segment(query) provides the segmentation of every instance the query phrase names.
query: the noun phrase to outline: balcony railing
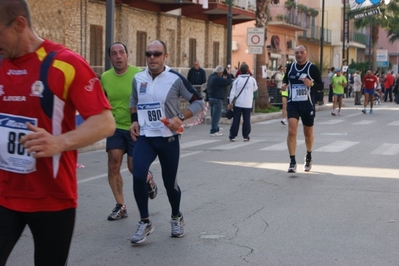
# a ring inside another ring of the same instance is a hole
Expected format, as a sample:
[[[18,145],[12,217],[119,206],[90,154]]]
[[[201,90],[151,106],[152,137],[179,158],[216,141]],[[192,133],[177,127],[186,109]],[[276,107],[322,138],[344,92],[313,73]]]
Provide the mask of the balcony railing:
[[[254,11],[256,10],[256,0],[231,0],[232,1],[232,5],[233,7],[243,9],[243,10]],[[220,3],[228,5],[230,0],[212,0],[208,0],[208,3]]]
[[[349,32],[349,41],[351,41],[359,43],[366,45],[368,45],[369,41],[369,36],[365,34],[354,32]]]
[[[301,37],[303,38],[316,40],[320,41],[321,37],[322,28],[318,26],[313,26],[303,32]],[[331,30],[324,28],[323,37],[324,42],[329,43],[331,43],[332,35],[331,37],[332,33]]]
[[[270,8],[270,15],[269,19],[272,23],[281,21],[290,24],[303,28],[309,28],[311,23],[311,18],[312,18],[310,14],[302,12],[301,10],[295,8],[289,9],[282,5],[276,5],[278,6],[271,5]]]

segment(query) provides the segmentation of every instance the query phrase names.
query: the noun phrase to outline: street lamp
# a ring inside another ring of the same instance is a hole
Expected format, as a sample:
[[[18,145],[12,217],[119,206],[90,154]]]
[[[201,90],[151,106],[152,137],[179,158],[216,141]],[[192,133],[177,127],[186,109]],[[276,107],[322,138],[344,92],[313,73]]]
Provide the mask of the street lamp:
[[[324,40],[324,14],[325,4],[325,0],[322,0],[322,11],[321,9],[322,15],[321,27],[320,44],[320,68],[321,74],[323,71],[323,58]]]

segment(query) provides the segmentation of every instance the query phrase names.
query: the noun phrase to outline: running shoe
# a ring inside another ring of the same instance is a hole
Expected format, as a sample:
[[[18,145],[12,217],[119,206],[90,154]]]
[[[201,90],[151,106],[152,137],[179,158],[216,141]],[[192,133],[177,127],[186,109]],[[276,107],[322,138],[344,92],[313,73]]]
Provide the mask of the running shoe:
[[[116,206],[112,211],[112,213],[108,216],[108,220],[112,221],[113,220],[119,220],[119,219],[128,217],[126,205],[122,204],[116,204]]]
[[[286,119],[282,119],[281,122],[284,126],[285,125],[287,124],[287,120]]]
[[[337,114],[339,117],[341,115],[339,110]]]
[[[170,221],[171,225],[171,236],[174,237],[180,238],[184,236],[185,235],[184,228],[185,223],[183,217],[183,216],[180,212],[180,215],[176,217],[174,217],[172,216]]]
[[[297,169],[296,163],[291,162],[288,169],[288,173],[296,173],[296,167]]]
[[[363,109],[362,112],[364,114],[366,114],[366,109]]]
[[[157,186],[154,180],[153,179],[153,175],[151,171],[149,171],[147,176],[147,180],[146,185],[147,183],[148,196],[150,199],[154,199],[156,197],[157,193]]]
[[[236,141],[235,138],[230,138],[230,142],[235,142]]]
[[[219,131],[217,132],[222,133],[223,132],[223,128],[219,128]]]
[[[249,142],[250,140],[250,138],[244,138],[243,141],[245,142]]]
[[[307,158],[305,155],[304,162],[305,160],[304,165],[304,171],[309,172],[311,170],[312,166],[312,161],[311,159],[307,159]]]
[[[211,133],[210,136],[213,137],[221,136],[224,134],[221,132],[214,132],[216,133]]]
[[[151,222],[147,223],[145,223],[142,221],[141,220],[138,224],[137,230],[131,239],[131,243],[134,244],[139,244],[144,242],[145,240],[146,242],[146,236],[150,235],[154,230],[154,227],[153,227]]]
[[[373,112],[373,110],[371,108],[369,112],[371,115]]]

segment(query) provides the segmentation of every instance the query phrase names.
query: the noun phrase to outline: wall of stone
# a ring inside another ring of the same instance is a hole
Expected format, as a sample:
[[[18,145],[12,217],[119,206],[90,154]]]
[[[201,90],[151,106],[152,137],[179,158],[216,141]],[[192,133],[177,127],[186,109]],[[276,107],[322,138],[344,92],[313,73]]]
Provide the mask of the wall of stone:
[[[197,42],[197,58],[204,68],[213,68],[213,41],[220,42],[219,65],[225,63],[227,32],[224,26],[174,15],[146,11],[129,7],[128,5],[117,4],[115,8],[115,40],[125,43],[129,51],[129,64],[136,65],[136,53],[141,53],[145,51],[136,51],[137,31],[145,31],[147,35],[147,42],[156,39],[161,39],[167,44],[169,53],[168,64],[173,67],[186,68],[190,67],[188,55],[190,38],[195,38]],[[39,36],[62,44],[81,55],[90,61],[90,25],[102,25],[104,30],[103,41],[105,46],[106,8],[105,1],[93,0],[28,0],[31,9],[34,28]],[[104,46],[104,58],[106,49]]]

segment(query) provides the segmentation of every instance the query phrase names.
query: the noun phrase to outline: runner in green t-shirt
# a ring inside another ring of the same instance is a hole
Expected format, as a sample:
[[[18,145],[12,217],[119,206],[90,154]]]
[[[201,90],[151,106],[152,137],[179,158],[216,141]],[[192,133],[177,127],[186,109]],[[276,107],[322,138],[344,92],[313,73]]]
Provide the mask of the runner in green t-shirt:
[[[338,115],[340,115],[340,111],[342,106],[342,101],[344,94],[344,88],[347,84],[347,81],[344,75],[342,75],[341,69],[337,68],[336,70],[336,74],[332,77],[333,97],[333,112],[331,113],[334,117],[336,114],[336,107],[338,102]]]
[[[118,220],[128,216],[123,194],[123,181],[120,170],[124,153],[127,153],[127,165],[130,173],[133,173],[132,157],[133,153],[134,143],[129,130],[131,125],[130,106],[130,96],[132,92],[132,84],[135,74],[143,70],[128,64],[128,52],[126,47],[123,43],[116,42],[109,47],[108,54],[113,68],[103,73],[101,77],[101,82],[104,90],[112,109],[112,113],[116,123],[116,129],[114,135],[107,138],[106,145],[106,150],[108,154],[108,180],[112,191],[116,201],[116,206],[108,217],[108,220]],[[147,185],[149,198],[154,199],[157,193],[157,186],[153,180],[152,173],[150,171],[147,177]]]

